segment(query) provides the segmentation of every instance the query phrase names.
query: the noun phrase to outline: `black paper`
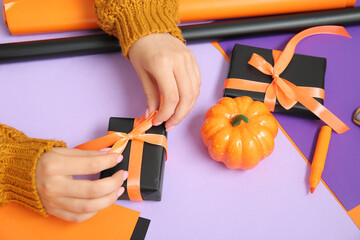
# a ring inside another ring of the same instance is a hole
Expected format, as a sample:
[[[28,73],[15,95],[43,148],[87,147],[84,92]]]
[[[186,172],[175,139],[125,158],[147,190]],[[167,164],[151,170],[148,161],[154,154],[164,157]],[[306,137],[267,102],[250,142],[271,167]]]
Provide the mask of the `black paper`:
[[[141,171],[140,188],[143,200],[149,200],[160,201],[162,194],[162,188],[165,160],[165,149],[161,146],[153,145],[145,142],[144,145]],[[117,118],[111,117],[109,123],[108,131],[114,131],[128,133],[133,130],[134,119],[126,118]],[[104,178],[112,175],[121,169],[124,170],[128,170],[130,149],[132,141],[129,141],[123,153],[123,160],[116,166],[101,172],[100,178]],[[151,127],[146,133],[158,134],[167,136],[164,123],[161,125]],[[127,181],[124,182],[125,191],[119,198],[119,200],[124,199],[129,199],[126,189],[126,185]]]
[[[212,23],[201,24],[185,26],[180,27],[184,38],[189,42],[194,41],[211,41],[263,33],[271,33],[283,31],[299,31],[306,28],[315,26],[335,24],[345,25],[348,24],[358,24],[360,21],[360,7],[349,8],[330,10],[278,15],[265,17],[259,17],[228,21],[219,21]],[[83,55],[104,53],[121,51],[119,44],[117,39],[106,34],[101,34],[97,35],[57,39],[16,43],[0,44],[0,63],[42,59]]]
[[[280,76],[298,86],[313,87],[324,89],[324,81],[326,65],[326,59],[324,58],[302,55],[298,54],[294,54],[293,58],[285,70]],[[236,44],[232,52],[230,62],[230,66],[228,78],[236,78],[250,80],[257,82],[271,83],[273,77],[265,74],[264,74],[249,64],[248,63],[253,53],[257,53],[274,66],[274,61],[272,55],[272,50]],[[298,103],[292,108],[288,110],[284,109],[277,100],[274,112],[290,114],[304,117],[317,118],[312,112],[299,103]],[[224,89],[224,96],[231,97],[249,96],[254,100],[263,102],[266,93],[253,92],[233,89]],[[319,102],[323,105],[323,99],[315,98]]]
[[[130,240],[144,240],[150,223],[150,220],[148,219],[142,218],[140,216],[137,222]],[[116,239],[116,238],[117,237],[113,238]]]

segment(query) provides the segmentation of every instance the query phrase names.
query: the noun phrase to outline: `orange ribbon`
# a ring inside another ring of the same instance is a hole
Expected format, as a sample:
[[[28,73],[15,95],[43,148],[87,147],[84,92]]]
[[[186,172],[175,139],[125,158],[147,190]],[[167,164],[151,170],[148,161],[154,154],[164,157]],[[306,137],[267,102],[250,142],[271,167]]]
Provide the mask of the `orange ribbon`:
[[[129,159],[127,186],[127,190],[130,201],[143,201],[140,190],[140,180],[142,160],[143,146],[144,142],[164,147],[166,154],[167,150],[167,140],[164,135],[154,134],[150,134],[144,133],[153,126],[152,122],[158,111],[154,111],[147,119],[143,116],[139,119],[135,119],[133,130],[127,134],[126,133],[109,131],[107,135],[88,142],[80,145],[74,148],[86,150],[99,150],[113,145],[110,152],[119,153],[121,154],[130,140],[132,140]]]
[[[287,110],[293,107],[298,101],[302,104],[327,124],[337,133],[342,133],[350,129],[345,124],[326,108],[314,99],[313,97],[324,98],[324,92],[317,88],[299,87],[280,77],[280,75],[286,68],[290,62],[294,54],[297,44],[303,39],[309,36],[319,34],[330,34],[346,36],[352,38],[343,27],[335,26],[322,26],[307,29],[294,36],[288,43],[282,53],[273,53],[274,61],[274,67],[258,54],[254,53],[248,63],[263,73],[272,76],[273,80],[270,84],[251,81],[243,79],[227,79],[223,88],[231,88],[238,89],[261,92],[265,92],[265,97],[264,102],[272,113],[275,107],[276,99],[278,99],[279,103]]]

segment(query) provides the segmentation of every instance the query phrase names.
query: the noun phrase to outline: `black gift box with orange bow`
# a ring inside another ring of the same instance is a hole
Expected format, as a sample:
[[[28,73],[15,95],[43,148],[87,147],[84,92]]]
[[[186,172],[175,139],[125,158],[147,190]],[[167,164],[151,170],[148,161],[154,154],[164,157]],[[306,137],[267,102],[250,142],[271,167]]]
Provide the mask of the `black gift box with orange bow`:
[[[280,77],[285,79],[298,86],[324,89],[324,81],[326,66],[326,60],[325,58],[296,54],[295,53],[291,61]],[[248,63],[254,53],[255,53],[261,56],[272,65],[274,64],[273,50],[236,44],[232,51],[230,62],[230,67],[228,75],[228,79],[242,79],[264,83],[271,83],[273,79],[272,76],[263,73]],[[276,101],[274,112],[283,113],[304,117],[317,118],[313,113],[298,102],[293,107],[288,110],[285,109]],[[233,97],[250,96],[253,100],[264,101],[265,93],[231,88],[224,88],[224,96]],[[314,97],[319,103],[323,104],[323,99],[321,98]]]
[[[161,146],[151,144],[144,142],[142,154],[142,158],[140,184],[140,192],[143,200],[149,200],[160,201],[162,196],[162,186],[164,174],[165,156],[165,149]],[[127,133],[131,132],[134,127],[134,118],[119,118],[111,117],[109,122],[108,131]],[[119,170],[128,170],[129,168],[130,149],[133,141],[130,139],[123,152],[123,160],[113,168],[102,171],[100,177],[103,178],[111,176]],[[165,124],[154,126],[149,129],[145,133],[157,134],[166,136]],[[125,191],[118,199],[130,200],[127,189],[127,179],[124,183]]]

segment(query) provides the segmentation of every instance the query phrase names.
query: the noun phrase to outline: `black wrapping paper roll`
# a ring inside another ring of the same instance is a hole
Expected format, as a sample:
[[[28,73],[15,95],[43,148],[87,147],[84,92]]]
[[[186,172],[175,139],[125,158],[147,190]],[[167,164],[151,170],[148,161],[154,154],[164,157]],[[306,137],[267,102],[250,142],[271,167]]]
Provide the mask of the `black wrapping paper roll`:
[[[189,42],[196,41],[211,41],[248,35],[284,31],[298,31],[310,27],[322,25],[337,25],[360,24],[360,7],[309,12],[304,13],[288,14],[273,16],[218,22],[203,24],[183,26],[181,28],[184,38]],[[105,53],[121,51],[117,39],[105,34],[96,35],[47,40],[4,44],[0,44],[0,63],[51,58]]]
[[[65,38],[45,40],[13,43],[4,44],[0,44],[0,63],[12,62],[43,59],[86,55],[121,51],[119,44],[117,39],[106,34],[100,34],[87,36]]]
[[[349,8],[334,10],[330,10],[280,15],[236,20],[221,22],[217,22],[200,25],[194,25],[182,28],[183,37],[189,41],[194,40],[221,40],[227,38],[232,38],[242,36],[264,33],[268,33],[284,31],[299,31],[311,27],[323,25],[341,25],[360,24],[360,7],[355,7],[353,8]]]

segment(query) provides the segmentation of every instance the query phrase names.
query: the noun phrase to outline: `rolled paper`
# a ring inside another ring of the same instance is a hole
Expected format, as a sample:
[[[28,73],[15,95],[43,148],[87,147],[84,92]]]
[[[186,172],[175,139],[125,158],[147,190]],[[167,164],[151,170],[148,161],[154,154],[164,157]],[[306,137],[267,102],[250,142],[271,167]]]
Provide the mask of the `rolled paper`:
[[[179,3],[181,21],[188,21],[211,20],[258,16],[282,14],[330,9],[349,7],[355,6],[356,0],[315,0],[317,1],[309,0],[265,0],[261,1],[247,0],[221,0],[223,1],[215,0],[180,0]]]
[[[355,24],[360,22],[360,7],[301,13],[255,18],[202,24],[183,26],[181,28],[184,37],[188,42],[195,41],[211,41],[254,34],[293,30],[296,31],[314,26],[337,24],[343,25],[350,24]],[[105,34],[97,35],[38,41],[0,44],[0,63],[9,62],[58,57],[84,55],[122,51],[118,45],[118,40]]]
[[[48,32],[79,30],[94,29],[99,27],[97,23],[94,8],[94,0],[20,0],[4,0],[3,3],[4,20],[12,34],[30,34]],[[211,20],[270,15],[331,9],[350,7],[354,6],[356,0],[290,0],[264,0],[260,1],[248,0],[196,0],[179,0],[179,9],[181,22]]]
[[[97,35],[92,35],[88,36],[64,38],[47,40],[34,41],[0,44],[0,63],[24,61],[29,60],[34,60],[65,57],[87,55],[112,52],[121,51],[119,44],[117,39],[106,34],[101,34]]]
[[[52,32],[70,31],[77,30],[95,29],[100,27],[97,23],[94,7],[94,0],[20,0],[22,1],[14,0],[3,0],[3,15],[5,23],[12,35]]]

